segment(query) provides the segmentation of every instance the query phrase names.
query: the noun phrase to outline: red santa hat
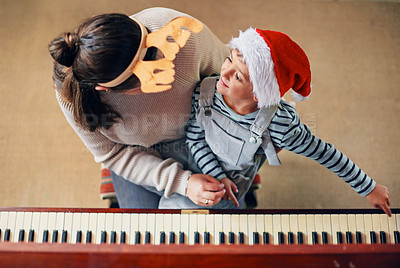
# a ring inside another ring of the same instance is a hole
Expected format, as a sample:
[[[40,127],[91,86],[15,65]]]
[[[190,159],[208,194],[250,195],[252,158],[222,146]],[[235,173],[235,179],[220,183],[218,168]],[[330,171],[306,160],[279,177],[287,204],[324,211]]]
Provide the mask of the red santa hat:
[[[230,42],[231,49],[238,49],[241,54],[249,70],[250,80],[253,85],[253,91],[258,101],[258,107],[274,105],[278,104],[281,98],[289,89],[293,89],[292,93],[296,100],[300,101],[308,98],[311,93],[311,73],[308,59],[306,55],[299,45],[289,38],[286,34],[279,32],[249,28],[244,32],[240,31],[239,37],[233,38]]]

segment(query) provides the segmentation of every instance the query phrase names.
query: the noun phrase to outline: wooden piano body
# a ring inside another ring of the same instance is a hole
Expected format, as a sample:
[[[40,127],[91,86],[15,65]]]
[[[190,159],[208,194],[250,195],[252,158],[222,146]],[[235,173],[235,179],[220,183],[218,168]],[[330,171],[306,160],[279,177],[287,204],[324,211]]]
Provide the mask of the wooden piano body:
[[[166,210],[111,209],[24,208],[23,208],[0,208],[0,267],[246,267],[400,267],[400,246],[398,234],[400,225],[400,209],[393,209],[393,216],[389,218],[377,210],[366,209],[354,210],[209,210],[194,211]],[[170,238],[176,236],[175,242],[171,242]],[[47,242],[43,242],[45,232]],[[121,237],[126,238],[123,243]]]

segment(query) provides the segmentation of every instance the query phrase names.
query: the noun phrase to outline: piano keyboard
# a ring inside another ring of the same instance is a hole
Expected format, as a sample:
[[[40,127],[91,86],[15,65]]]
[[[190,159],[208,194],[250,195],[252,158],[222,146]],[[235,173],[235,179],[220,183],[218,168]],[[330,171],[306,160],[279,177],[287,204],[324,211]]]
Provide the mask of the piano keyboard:
[[[360,244],[400,244],[400,210],[393,210],[393,214],[390,218],[376,210],[293,210],[277,213],[273,210],[258,210],[230,211],[221,215],[207,210],[195,211],[165,210],[73,209],[52,209],[0,209],[0,242],[29,243],[107,244],[152,245],[170,244],[203,245],[240,244],[245,245],[268,244],[272,245],[295,244],[315,245]]]

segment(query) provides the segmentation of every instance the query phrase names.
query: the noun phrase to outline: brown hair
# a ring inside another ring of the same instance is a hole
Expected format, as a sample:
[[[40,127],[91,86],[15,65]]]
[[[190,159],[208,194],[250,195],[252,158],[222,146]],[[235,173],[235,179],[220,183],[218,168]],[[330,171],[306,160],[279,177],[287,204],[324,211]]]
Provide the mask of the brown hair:
[[[64,33],[49,44],[49,52],[55,61],[53,78],[56,88],[64,99],[73,105],[74,118],[77,124],[91,131],[95,131],[99,127],[108,128],[121,117],[111,106],[101,100],[99,92],[95,88],[96,84],[111,81],[122,73],[129,65],[138,50],[141,34],[139,25],[124,14],[104,14],[91,17],[85,21],[72,33]],[[125,90],[137,86],[139,80],[133,75],[120,85],[110,89],[116,91]]]

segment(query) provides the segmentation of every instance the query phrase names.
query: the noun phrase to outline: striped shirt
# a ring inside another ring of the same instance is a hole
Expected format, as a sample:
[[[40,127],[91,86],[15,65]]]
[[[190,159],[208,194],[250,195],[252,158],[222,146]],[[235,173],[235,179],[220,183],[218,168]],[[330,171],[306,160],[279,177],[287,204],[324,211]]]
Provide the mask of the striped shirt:
[[[330,144],[313,135],[307,126],[301,123],[298,115],[295,109],[286,102],[281,101],[275,114],[268,128],[273,145],[277,148],[281,148],[312,159],[329,169],[341,178],[347,183],[361,196],[367,196],[374,188],[377,183],[366,174],[354,163],[345,155]],[[198,85],[193,94],[192,101],[193,102],[191,116],[187,125],[187,143],[194,159],[200,169],[204,174],[208,174],[219,180],[228,176],[226,176],[217,159],[205,140],[205,132],[198,124],[196,118],[196,113],[198,109],[198,101],[200,94],[200,88]],[[256,117],[258,111],[245,115],[240,115],[234,112],[225,102],[221,94],[215,91],[213,108],[224,115],[236,122],[243,127],[249,129]]]

